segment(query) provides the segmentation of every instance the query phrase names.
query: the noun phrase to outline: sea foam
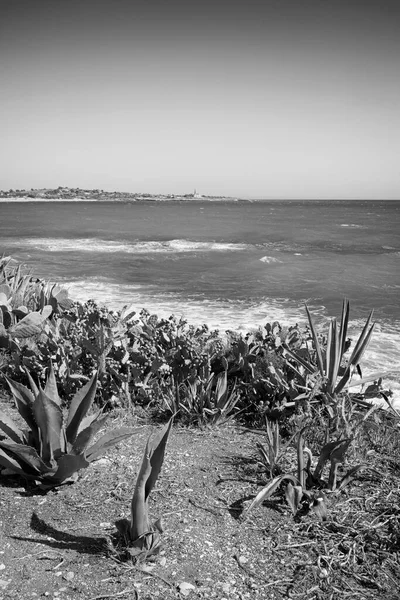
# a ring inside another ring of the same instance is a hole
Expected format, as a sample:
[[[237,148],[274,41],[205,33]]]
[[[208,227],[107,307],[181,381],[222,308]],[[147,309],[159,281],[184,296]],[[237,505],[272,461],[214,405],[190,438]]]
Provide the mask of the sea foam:
[[[64,252],[117,253],[136,254],[159,253],[205,252],[217,251],[221,252],[249,250],[252,246],[244,243],[235,243],[192,241],[183,239],[177,239],[165,241],[116,241],[91,238],[68,239],[64,238],[25,238],[21,239],[7,238],[3,240],[3,247],[27,247],[49,252]]]

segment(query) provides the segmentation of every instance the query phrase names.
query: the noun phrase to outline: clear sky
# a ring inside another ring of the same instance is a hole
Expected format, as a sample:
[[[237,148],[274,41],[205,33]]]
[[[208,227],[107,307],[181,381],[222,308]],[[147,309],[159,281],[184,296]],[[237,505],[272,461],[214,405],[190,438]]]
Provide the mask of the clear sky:
[[[195,187],[199,193],[274,198],[400,198],[400,0],[258,0],[188,0],[177,2],[173,0],[0,0],[0,189],[63,186],[150,193],[191,193]]]

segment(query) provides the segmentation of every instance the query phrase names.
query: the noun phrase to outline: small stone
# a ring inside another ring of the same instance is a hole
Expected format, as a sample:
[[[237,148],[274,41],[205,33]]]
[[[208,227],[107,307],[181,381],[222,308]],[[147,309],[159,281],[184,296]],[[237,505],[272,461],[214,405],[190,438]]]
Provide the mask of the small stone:
[[[179,584],[178,583],[178,588],[181,594],[185,596],[188,596],[194,589],[195,591],[195,587],[194,585],[187,582],[183,582]]]
[[[64,579],[68,581],[72,581],[72,580],[75,576],[74,572],[70,571],[68,572],[64,575]]]
[[[11,580],[6,580],[0,579],[0,589],[4,589],[7,585],[9,585],[10,582],[11,584]]]
[[[4,570],[6,568],[5,564],[1,563],[3,564],[0,564],[0,570]]]

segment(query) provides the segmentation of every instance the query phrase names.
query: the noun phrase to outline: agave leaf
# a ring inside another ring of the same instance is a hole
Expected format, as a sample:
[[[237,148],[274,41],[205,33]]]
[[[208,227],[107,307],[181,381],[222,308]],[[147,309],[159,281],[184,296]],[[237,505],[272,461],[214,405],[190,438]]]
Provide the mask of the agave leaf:
[[[374,373],[362,378],[363,379],[353,380],[351,381],[348,387],[352,387],[361,386],[367,383],[369,383],[377,380],[381,378],[382,379],[387,376],[391,374],[394,370],[393,371],[377,372]]]
[[[34,473],[41,475],[48,472],[51,472],[51,467],[45,463],[33,447],[22,444],[18,444],[0,440],[0,446],[17,459],[22,460]]]
[[[332,370],[332,364],[334,363],[335,355],[334,341],[335,337],[334,332],[336,329],[336,319],[331,319],[329,326],[328,333],[326,353],[325,375],[329,380]]]
[[[39,389],[32,377],[28,369],[25,367],[24,369],[27,375],[31,389],[35,397],[36,396],[37,396],[39,392]]]
[[[70,451],[70,454],[83,454],[87,447],[91,442],[94,436],[103,426],[107,419],[107,416],[101,417],[99,413],[92,421],[90,425],[84,428],[79,432],[73,445]]]
[[[350,307],[349,301],[346,299],[343,300],[342,311],[340,329],[339,337],[340,357],[340,361],[344,355],[346,342],[348,326]]]
[[[61,400],[59,396],[55,375],[53,365],[50,360],[49,372],[44,390],[45,394],[54,402],[61,408]]]
[[[307,305],[305,305],[306,310],[312,336],[317,359],[317,364],[321,375],[324,376],[324,370],[323,366],[322,353],[317,334],[310,312]]]
[[[64,482],[74,475],[80,470],[88,467],[90,463],[88,462],[83,454],[74,455],[70,454],[63,454],[58,461],[57,466],[57,470],[50,476],[46,478],[46,482],[53,481],[56,486]]]
[[[127,427],[124,427],[111,431],[105,434],[92,446],[87,450],[85,454],[88,461],[91,462],[106,452],[109,448],[133,435],[137,430],[132,429]]]
[[[151,492],[159,475],[164,460],[165,450],[166,446],[173,422],[173,418],[171,418],[163,429],[159,432],[148,442],[147,449],[150,455],[151,473],[146,482],[145,495],[146,500]]]
[[[28,474],[14,458],[6,453],[0,448],[0,464],[1,466],[9,469],[17,474],[22,475],[28,478],[34,478],[34,476]]]
[[[296,514],[300,505],[303,494],[303,488],[299,485],[294,485],[289,481],[286,488],[285,493],[285,497],[294,515]]]
[[[6,414],[0,411],[0,428],[14,443],[22,444],[26,443],[26,439],[24,434]]]
[[[159,541],[159,536],[152,536],[148,539],[144,537],[152,531],[148,515],[148,506],[147,501],[158,477],[163,463],[166,446],[173,422],[173,418],[171,418],[164,428],[157,433],[153,438],[149,438],[147,442],[143,459],[136,484],[131,504],[131,521],[130,536],[132,541],[137,541],[137,545],[142,548],[147,544],[148,548],[156,547]]]
[[[223,404],[225,395],[227,390],[227,372],[225,369],[223,372],[218,375],[218,377],[216,385],[216,405],[219,409],[221,403]]]
[[[276,477],[263,488],[256,496],[252,502],[246,510],[246,514],[251,510],[259,505],[264,501],[273,495],[273,494],[279,486],[284,480],[292,481],[296,485],[298,485],[298,480],[294,477],[287,474]]]
[[[334,389],[341,361],[340,350],[340,340],[338,333],[336,319],[332,319],[329,328],[326,359],[327,357],[326,373],[328,381],[328,393],[332,394]]]
[[[286,344],[282,344],[282,346],[286,352],[300,364],[307,371],[311,374],[315,372],[315,368],[309,363],[290,349]]]
[[[17,407],[19,413],[29,426],[38,441],[38,429],[33,414],[33,405],[35,398],[31,391],[22,384],[14,381],[6,377],[7,382],[9,386]]]
[[[364,344],[367,337],[370,337],[371,332],[374,324],[370,327],[374,310],[369,315],[361,333],[358,339],[351,356],[349,360],[349,364],[356,364],[360,361],[355,359],[356,358]]]
[[[66,431],[67,439],[69,443],[73,444],[77,435],[81,421],[87,414],[94,400],[96,391],[97,381],[97,373],[94,373],[90,381],[83,386],[75,395],[72,400],[70,406],[67,420]]]
[[[147,505],[145,492],[147,479],[149,478],[152,469],[150,459],[149,449],[148,446],[149,442],[147,442],[145,452],[137,480],[131,504],[131,518],[130,537],[133,542],[137,541],[150,530],[150,525],[148,513],[148,505]]]
[[[356,346],[352,360],[352,364],[358,364],[360,361],[365,351],[369,344],[371,336],[375,326],[375,322],[374,324],[372,324],[367,334],[363,337],[362,341],[359,340],[356,345]]]
[[[363,341],[360,343],[361,335],[357,343],[344,374],[342,378],[339,382],[335,389],[335,393],[340,393],[344,388],[350,379],[352,375],[354,365],[357,365],[365,351],[369,343],[375,324],[373,324],[367,334],[363,337]]]
[[[45,462],[50,462],[55,458],[57,459],[61,453],[61,433],[63,417],[60,407],[47,396],[44,391],[40,390],[33,405],[33,413],[40,432],[40,436],[42,449],[41,454]]]
[[[87,428],[103,414],[102,410],[100,410],[95,413],[93,413],[84,417],[81,421],[78,431],[78,436],[81,431],[82,431]]]

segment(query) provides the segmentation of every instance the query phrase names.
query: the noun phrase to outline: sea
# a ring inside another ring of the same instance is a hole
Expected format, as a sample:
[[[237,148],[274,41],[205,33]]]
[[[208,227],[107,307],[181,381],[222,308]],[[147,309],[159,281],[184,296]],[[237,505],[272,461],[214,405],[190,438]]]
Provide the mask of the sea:
[[[0,202],[0,255],[11,256],[28,267],[35,276],[66,285],[72,298],[83,301],[91,298],[113,310],[131,304],[139,312],[142,307],[162,317],[181,316],[194,324],[207,324],[213,329],[246,332],[275,320],[284,325],[306,324],[305,302],[320,328],[325,328],[329,317],[340,316],[343,298],[350,300],[350,336],[355,340],[372,308],[376,324],[371,343],[361,364],[364,376],[385,371],[384,387],[393,391],[395,404],[400,405],[400,201],[346,201],[210,200],[206,199],[126,202],[68,201],[37,201],[14,199]]]

